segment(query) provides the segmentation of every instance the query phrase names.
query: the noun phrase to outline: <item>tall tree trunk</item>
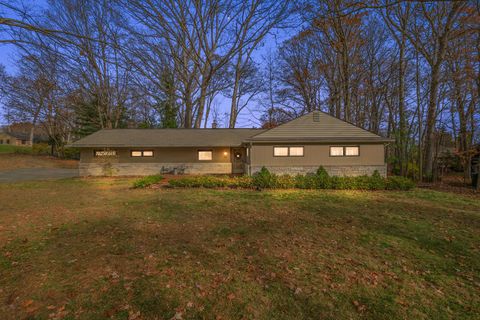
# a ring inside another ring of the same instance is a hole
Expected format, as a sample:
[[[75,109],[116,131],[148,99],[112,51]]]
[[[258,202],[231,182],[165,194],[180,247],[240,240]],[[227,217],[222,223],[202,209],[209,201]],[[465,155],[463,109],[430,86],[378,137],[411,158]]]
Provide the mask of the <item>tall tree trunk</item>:
[[[425,153],[425,162],[424,169],[425,173],[429,176],[429,178],[433,177],[434,150],[435,138],[435,131],[437,107],[437,99],[439,83],[439,72],[440,66],[437,62],[432,68],[431,73],[431,77],[429,87],[429,101],[427,109],[426,128]]]
[[[399,117],[399,128],[398,145],[399,151],[400,175],[405,176],[406,174],[406,161],[407,163],[406,150],[407,146],[406,139],[406,133],[405,104],[405,72],[406,68],[405,53],[406,38],[403,34],[399,46],[399,98],[399,111],[398,109]]]

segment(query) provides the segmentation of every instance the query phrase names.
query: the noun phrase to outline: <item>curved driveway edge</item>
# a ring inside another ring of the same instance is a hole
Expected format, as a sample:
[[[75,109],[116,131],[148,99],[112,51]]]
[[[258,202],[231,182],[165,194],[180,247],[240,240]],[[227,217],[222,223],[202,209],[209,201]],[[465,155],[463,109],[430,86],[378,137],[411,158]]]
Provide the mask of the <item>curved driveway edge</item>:
[[[78,169],[54,168],[26,168],[22,169],[18,169],[5,171],[0,171],[0,183],[18,182],[25,181],[50,180],[55,180],[67,178],[77,177],[79,173]]]

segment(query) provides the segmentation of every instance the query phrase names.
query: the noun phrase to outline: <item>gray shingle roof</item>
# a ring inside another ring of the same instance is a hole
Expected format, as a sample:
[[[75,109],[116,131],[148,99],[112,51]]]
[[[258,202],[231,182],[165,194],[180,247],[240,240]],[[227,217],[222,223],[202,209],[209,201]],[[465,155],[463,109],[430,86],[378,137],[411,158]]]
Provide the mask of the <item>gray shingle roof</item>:
[[[260,129],[219,129],[106,129],[98,131],[73,143],[72,147],[211,147],[240,146],[246,139],[264,131]]]
[[[387,139],[349,123],[334,117],[324,112],[316,111],[307,114],[291,121],[269,130],[258,134],[248,139],[248,141],[257,142],[302,141],[306,142],[310,141],[315,142],[388,142],[392,139]]]
[[[312,112],[270,130],[262,129],[133,129],[105,129],[83,138],[73,143],[72,147],[211,147],[240,146],[245,142],[259,143],[264,142],[316,142],[333,143],[366,142],[379,143],[392,141],[391,139],[387,139],[349,123],[341,120],[322,112]]]

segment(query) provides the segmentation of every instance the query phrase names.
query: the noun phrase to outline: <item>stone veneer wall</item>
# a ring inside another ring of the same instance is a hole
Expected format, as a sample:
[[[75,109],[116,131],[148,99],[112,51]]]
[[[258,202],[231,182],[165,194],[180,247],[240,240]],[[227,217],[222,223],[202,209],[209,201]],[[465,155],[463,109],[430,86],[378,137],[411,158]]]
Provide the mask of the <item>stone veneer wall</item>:
[[[140,176],[158,174],[231,174],[232,170],[232,163],[80,163],[79,168],[79,172],[80,176]]]
[[[387,169],[386,165],[351,165],[349,166],[324,166],[329,175],[334,176],[351,176],[372,175],[376,169],[379,172],[381,176],[386,177],[387,175]],[[312,173],[316,172],[319,166],[299,166],[297,167],[293,166],[289,167],[281,166],[265,166],[269,171],[276,174],[287,174],[292,175]],[[253,174],[261,170],[262,166],[250,166],[250,174]]]

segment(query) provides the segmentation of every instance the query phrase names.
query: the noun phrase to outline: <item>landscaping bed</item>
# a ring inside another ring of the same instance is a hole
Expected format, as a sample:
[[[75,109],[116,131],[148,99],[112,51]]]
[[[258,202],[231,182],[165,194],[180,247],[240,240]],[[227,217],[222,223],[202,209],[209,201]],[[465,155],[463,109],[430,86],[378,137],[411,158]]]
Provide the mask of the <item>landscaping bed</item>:
[[[271,173],[265,168],[252,176],[215,176],[211,175],[178,177],[174,179],[168,179],[167,183],[162,182],[163,177],[159,176],[152,176],[140,179],[135,182],[134,188],[149,187],[153,185],[165,185],[176,188],[219,188],[268,189],[323,189],[346,190],[410,190],[415,187],[414,182],[404,177],[392,176],[387,178],[381,177],[377,171],[371,176],[343,177],[329,176],[323,167],[320,167],[315,174],[291,176],[292,175],[278,175]],[[144,183],[149,180],[151,183]]]

